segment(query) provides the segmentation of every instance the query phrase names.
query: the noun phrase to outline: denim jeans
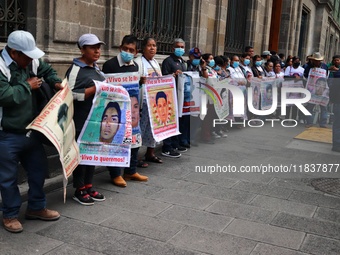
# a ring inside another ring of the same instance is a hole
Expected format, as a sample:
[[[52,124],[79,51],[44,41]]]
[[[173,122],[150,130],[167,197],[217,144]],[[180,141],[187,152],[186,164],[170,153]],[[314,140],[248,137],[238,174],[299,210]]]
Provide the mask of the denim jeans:
[[[333,103],[333,110],[334,116],[332,130],[332,135],[333,149],[335,149],[340,150],[340,104]]]
[[[327,123],[328,112],[327,111],[327,107],[325,106],[320,105],[321,114],[319,118],[319,125],[322,126],[326,125]],[[316,105],[314,104],[307,103],[306,108],[312,115],[308,116],[306,116],[306,124],[311,125],[309,124],[313,124],[313,110]]]
[[[27,208],[30,210],[40,210],[46,207],[46,203],[45,194],[43,190],[44,183],[47,170],[47,157],[42,143],[36,136],[32,135],[31,131],[26,134],[18,134],[0,131],[0,188],[2,200],[2,204],[3,218],[17,218],[18,216],[21,204],[21,196],[17,185],[18,167],[19,161],[27,173],[27,181],[29,186],[28,195],[28,204]]]
[[[122,168],[124,167],[106,167],[108,168],[111,179],[115,178],[122,175],[122,171],[124,168],[124,173],[127,174],[133,174],[137,172],[138,155],[139,147],[137,148],[133,148],[131,149],[130,162],[130,167]]]

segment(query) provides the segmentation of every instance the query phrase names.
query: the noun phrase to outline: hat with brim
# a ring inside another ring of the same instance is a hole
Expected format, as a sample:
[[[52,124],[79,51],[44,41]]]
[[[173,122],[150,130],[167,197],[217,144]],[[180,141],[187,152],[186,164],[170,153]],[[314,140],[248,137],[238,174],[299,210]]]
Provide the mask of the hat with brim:
[[[90,45],[105,44],[104,42],[99,40],[99,39],[96,35],[92,34],[83,34],[78,40],[78,44],[81,48],[82,47],[85,45]]]
[[[322,61],[324,58],[320,53],[321,52],[315,52],[312,54],[313,55],[308,58],[312,60]]]
[[[269,56],[273,55],[269,52],[271,51],[263,51],[262,56],[266,56],[271,55]]]
[[[36,47],[35,39],[34,38],[32,34],[26,31],[21,30],[17,30],[13,32],[12,32],[8,37],[7,45],[8,47],[17,51],[21,51],[24,54],[30,58],[34,59],[38,59],[42,57],[45,53],[43,51]]]

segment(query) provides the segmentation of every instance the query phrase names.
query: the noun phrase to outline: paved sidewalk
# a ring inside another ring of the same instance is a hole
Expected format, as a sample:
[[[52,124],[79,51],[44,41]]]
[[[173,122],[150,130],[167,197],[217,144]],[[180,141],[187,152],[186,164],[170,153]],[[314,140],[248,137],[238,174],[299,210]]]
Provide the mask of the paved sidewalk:
[[[69,185],[67,192],[67,202],[63,205],[63,191],[59,189],[47,192],[48,207],[59,211],[63,217],[57,222],[25,221],[23,215],[26,204],[23,204],[21,218],[25,230],[19,234],[11,234],[0,227],[0,254],[77,254],[81,255],[118,254],[160,255],[165,254],[228,254],[267,255],[340,254],[340,197],[325,194],[314,189],[311,185],[312,178],[340,178],[340,169],[335,173],[316,173],[306,172],[307,167],[311,168],[313,164],[339,164],[340,154],[331,151],[331,145],[292,139],[304,130],[303,126],[292,128],[284,128],[277,125],[273,128],[267,123],[263,128],[244,128],[240,130],[230,130],[228,138],[217,139],[214,145],[201,144],[192,148],[179,159],[164,158],[164,164],[151,163],[147,169],[137,169],[151,178],[146,183],[128,182],[128,188],[117,188],[110,183],[108,171],[103,170],[95,176],[94,184],[106,197],[106,201],[97,203],[93,206],[83,206],[72,200],[73,188]],[[285,170],[290,169],[291,173],[240,173],[239,169],[253,166],[276,170],[281,169]],[[60,187],[60,177],[48,180],[47,187]],[[233,173],[206,173],[214,168],[222,170],[237,170]]]

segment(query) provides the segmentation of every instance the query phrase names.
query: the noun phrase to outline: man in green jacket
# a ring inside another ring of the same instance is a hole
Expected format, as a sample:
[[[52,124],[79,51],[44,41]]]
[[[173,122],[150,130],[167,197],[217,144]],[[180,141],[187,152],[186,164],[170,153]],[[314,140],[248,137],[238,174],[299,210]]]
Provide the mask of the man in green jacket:
[[[18,219],[19,210],[21,205],[21,196],[17,185],[18,167],[19,161],[27,173],[27,179],[29,187],[28,196],[28,203],[25,217],[28,219],[53,220],[57,220],[60,216],[58,212],[47,209],[45,195],[43,189],[45,177],[47,170],[47,159],[44,147],[37,132],[30,131],[25,128],[39,113],[37,99],[38,94],[43,80],[55,89],[61,89],[61,79],[57,76],[56,72],[51,66],[39,59],[45,54],[36,46],[34,37],[29,32],[18,30],[13,32],[9,35],[7,44],[0,54],[0,157],[0,188],[2,200],[3,222],[4,228],[10,232],[16,233],[20,232],[24,229]]]

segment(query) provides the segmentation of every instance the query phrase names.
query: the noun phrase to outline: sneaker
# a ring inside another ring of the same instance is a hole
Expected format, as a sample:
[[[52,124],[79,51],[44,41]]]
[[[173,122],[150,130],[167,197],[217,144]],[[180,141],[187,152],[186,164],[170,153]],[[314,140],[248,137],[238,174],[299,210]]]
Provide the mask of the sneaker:
[[[184,147],[189,149],[191,147],[189,143],[184,143],[186,144],[180,144],[181,147]]]
[[[17,218],[3,218],[3,222],[4,228],[8,231],[12,233],[19,233],[23,231],[23,228],[21,224],[18,220]]]
[[[211,135],[216,139],[221,138],[221,137],[218,133],[217,134],[214,130]]]
[[[217,133],[216,131],[216,134],[223,138],[225,138],[229,136],[222,131],[218,131]]]
[[[91,188],[87,188],[87,192],[94,201],[105,201],[105,199],[106,199],[104,195],[103,195],[97,191],[94,190],[93,187],[89,187]]]
[[[86,190],[81,190],[77,189],[74,194],[73,199],[83,205],[93,205],[94,203],[94,201],[92,197],[88,194]]]
[[[60,214],[56,211],[47,209],[48,208],[44,208],[44,209],[38,211],[28,210],[26,211],[25,216],[26,219],[33,220],[37,219],[47,221],[52,221],[57,220],[60,218]]]
[[[181,152],[187,152],[187,148],[183,147],[184,146],[180,146],[175,149],[177,152],[183,153]]]
[[[182,156],[181,155],[180,153],[173,150],[169,151],[165,151],[167,152],[163,151],[162,154],[164,156],[170,157],[174,158],[178,158]]]

